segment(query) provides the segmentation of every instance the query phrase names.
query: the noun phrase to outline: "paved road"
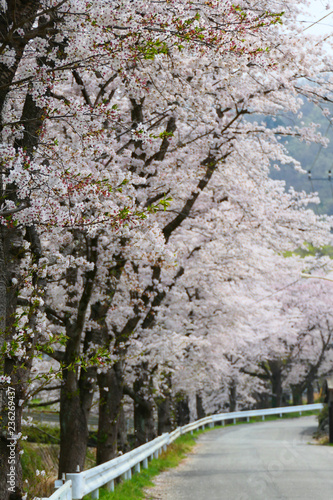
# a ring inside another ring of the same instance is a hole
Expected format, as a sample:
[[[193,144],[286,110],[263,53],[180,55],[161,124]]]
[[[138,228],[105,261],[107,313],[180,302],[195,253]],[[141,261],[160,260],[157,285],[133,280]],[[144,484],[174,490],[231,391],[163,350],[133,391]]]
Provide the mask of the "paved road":
[[[167,473],[162,495],[157,497],[163,500],[308,500],[333,500],[333,447],[310,444],[313,433],[316,429],[316,417],[305,417],[297,419],[281,420],[230,427],[212,431],[201,436],[196,453],[192,454],[179,468]]]

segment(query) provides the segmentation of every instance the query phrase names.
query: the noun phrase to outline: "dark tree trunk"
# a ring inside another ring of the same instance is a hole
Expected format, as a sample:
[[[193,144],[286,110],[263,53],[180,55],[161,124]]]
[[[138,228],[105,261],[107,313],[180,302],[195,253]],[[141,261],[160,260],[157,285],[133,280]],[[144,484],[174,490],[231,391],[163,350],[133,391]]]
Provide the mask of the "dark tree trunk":
[[[229,411],[232,412],[236,411],[237,403],[237,385],[235,381],[233,380],[232,380],[229,385]]]
[[[163,399],[159,400],[157,404],[158,414],[158,435],[169,432],[174,428],[173,405],[171,395],[169,394]]]
[[[292,385],[291,387],[292,391],[292,395],[293,403],[294,406],[300,405],[302,404],[302,400],[303,386],[301,385]]]
[[[60,415],[60,447],[59,470],[59,479],[63,472],[73,473],[77,471],[78,465],[81,472],[84,468],[86,454],[88,438],[88,417],[89,413],[85,411],[81,404],[80,395],[77,391],[68,390],[68,383],[61,391],[60,406],[61,410]]]
[[[202,397],[198,392],[196,395],[196,404],[197,418],[200,419],[204,418],[206,416],[205,411],[203,405]]]
[[[164,395],[156,399],[157,410],[158,414],[158,435],[169,432],[174,428],[175,421],[175,415],[172,396],[172,383],[171,374],[167,374],[164,379]]]
[[[140,367],[138,376],[133,385],[134,415],[135,443],[137,447],[155,438],[156,436],[156,430],[154,414],[154,404],[152,394],[152,383],[147,363],[142,363]]]
[[[314,402],[314,388],[312,383],[309,383],[307,387],[307,404],[313,404]]]
[[[123,392],[123,378],[122,367],[120,363],[117,363],[105,373],[100,373],[97,378],[100,392],[99,413],[99,420],[97,442],[97,465],[110,460],[117,455],[117,439],[119,428],[121,423],[121,419]]]
[[[134,402],[134,417],[135,439],[135,445],[139,446],[155,438],[156,434],[154,414],[154,406],[152,401],[145,401],[144,405],[138,402]]]
[[[98,238],[86,239],[88,260],[94,263],[94,267],[85,273],[85,284],[79,297],[76,289],[77,273],[77,268],[67,268],[66,283],[73,289],[68,295],[67,305],[78,311],[75,317],[69,315],[65,320],[67,340],[62,372],[63,376],[63,383],[60,395],[60,440],[59,479],[64,472],[72,473],[76,472],[78,465],[82,471],[84,466],[88,441],[88,418],[93,398],[96,376],[96,367],[90,367],[85,370],[81,369],[80,360],[81,343],[87,309],[89,304],[97,270],[97,250]],[[86,332],[85,347],[88,343],[88,337],[92,332]]]
[[[282,364],[280,360],[270,361],[269,365],[271,373],[272,397],[272,408],[280,407],[282,403]]]
[[[125,413],[123,406],[122,405],[119,414],[118,422],[117,435],[117,439],[118,451],[120,451],[123,453],[130,451],[130,449],[127,436],[127,425]]]
[[[59,469],[59,479],[64,471],[70,473],[77,471],[78,465],[81,472],[84,468],[89,434],[88,427],[88,421],[94,392],[94,388],[96,377],[96,367],[89,367],[78,376],[77,370],[64,370],[63,384],[60,393],[60,446]]]
[[[257,393],[255,396],[256,402],[257,400],[256,407],[258,409],[266,409],[271,407],[271,398],[270,394],[266,393]]]
[[[187,395],[180,393],[179,392],[176,396],[176,422],[177,426],[182,426],[187,425],[190,421],[190,420],[189,397]]]

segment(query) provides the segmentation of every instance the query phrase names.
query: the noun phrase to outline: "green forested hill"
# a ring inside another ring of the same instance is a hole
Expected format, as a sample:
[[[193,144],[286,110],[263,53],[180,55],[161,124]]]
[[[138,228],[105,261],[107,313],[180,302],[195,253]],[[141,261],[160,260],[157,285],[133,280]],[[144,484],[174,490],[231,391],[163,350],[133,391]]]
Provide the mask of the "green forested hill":
[[[305,143],[293,138],[284,140],[286,146],[291,155],[301,163],[303,169],[307,171],[311,171],[311,180],[308,174],[302,174],[296,171],[292,165],[281,165],[281,170],[278,171],[272,168],[271,173],[272,178],[286,181],[286,189],[292,186],[298,191],[305,190],[307,193],[313,191],[318,193],[321,200],[321,204],[312,206],[316,213],[333,215],[333,179],[329,181],[329,171],[331,170],[333,175],[333,126],[328,118],[323,115],[320,110],[311,103],[305,102],[302,108],[303,118],[298,120],[294,115],[282,115],[274,121],[270,118],[265,117],[265,122],[273,128],[279,125],[291,125],[293,122],[300,126],[302,121],[306,126],[312,122],[320,124],[320,128],[318,130],[330,140],[329,146],[325,148],[318,144],[306,145]],[[330,109],[333,117],[333,108]]]

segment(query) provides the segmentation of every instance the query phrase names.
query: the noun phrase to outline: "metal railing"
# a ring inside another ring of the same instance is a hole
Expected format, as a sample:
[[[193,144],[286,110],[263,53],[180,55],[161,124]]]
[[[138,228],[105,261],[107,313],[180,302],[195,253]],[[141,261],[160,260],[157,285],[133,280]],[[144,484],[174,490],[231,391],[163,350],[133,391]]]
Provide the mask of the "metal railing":
[[[72,473],[67,473],[63,480],[59,480],[55,483],[58,488],[52,496],[46,499],[41,500],[81,500],[85,495],[90,494],[93,499],[99,499],[99,488],[104,487],[111,491],[114,491],[114,482],[116,478],[129,479],[132,477],[132,471],[139,472],[142,468],[147,468],[149,459],[158,458],[162,450],[166,450],[167,446],[181,435],[207,426],[212,427],[220,422],[223,426],[226,421],[232,420],[235,424],[237,419],[246,419],[248,422],[251,417],[260,417],[264,420],[266,416],[275,415],[282,417],[283,414],[296,412],[301,414],[307,411],[319,410],[323,408],[323,404],[304,405],[289,407],[272,408],[261,410],[251,410],[218,414],[209,416],[178,428],[170,433],[166,433],[147,443],[121,456],[95,467],[82,472]]]
[[[72,481],[68,480],[54,492],[51,496],[51,497],[40,499],[43,500],[71,500],[73,499],[72,492]]]

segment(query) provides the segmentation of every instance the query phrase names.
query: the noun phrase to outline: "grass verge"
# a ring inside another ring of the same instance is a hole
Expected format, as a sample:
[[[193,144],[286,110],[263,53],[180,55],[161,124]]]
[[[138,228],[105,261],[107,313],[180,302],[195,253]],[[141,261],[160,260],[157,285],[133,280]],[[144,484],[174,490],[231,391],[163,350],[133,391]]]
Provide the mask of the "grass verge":
[[[54,482],[58,476],[58,458],[60,449],[59,445],[53,444],[47,444],[36,442],[31,442],[23,441],[21,445],[23,452],[21,459],[24,485],[24,489],[30,499],[42,497],[48,498],[54,491]],[[95,450],[88,448],[86,457],[85,468],[91,468],[95,466],[96,460],[96,455]]]
[[[265,421],[277,420],[284,419],[297,418],[307,416],[311,416],[318,415],[320,411],[321,410],[314,410],[310,411],[302,411],[302,412],[301,416],[299,412],[295,412],[282,414],[282,418],[278,415],[271,415],[265,416]],[[262,421],[262,417],[252,417],[254,418],[250,418],[250,423]]]

